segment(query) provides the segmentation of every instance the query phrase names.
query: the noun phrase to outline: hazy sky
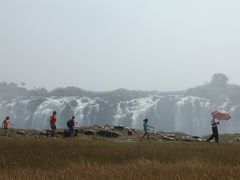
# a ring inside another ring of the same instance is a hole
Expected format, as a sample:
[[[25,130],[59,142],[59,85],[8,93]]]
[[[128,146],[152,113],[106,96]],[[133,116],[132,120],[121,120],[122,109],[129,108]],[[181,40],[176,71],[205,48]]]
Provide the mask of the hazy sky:
[[[26,82],[29,87],[39,87],[43,86],[49,89],[57,87],[65,87],[71,85],[80,87],[84,89],[99,91],[121,88],[144,90],[180,90],[202,84],[210,79],[213,74],[217,72],[225,73],[230,79],[232,83],[240,84],[240,10],[239,12],[240,2],[235,0],[117,0],[0,0],[0,81],[17,82]]]

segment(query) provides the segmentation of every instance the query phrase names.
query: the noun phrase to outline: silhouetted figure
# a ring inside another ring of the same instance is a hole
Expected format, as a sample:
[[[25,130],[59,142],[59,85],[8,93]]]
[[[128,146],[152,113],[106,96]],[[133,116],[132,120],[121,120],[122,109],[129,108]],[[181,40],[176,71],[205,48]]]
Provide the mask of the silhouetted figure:
[[[148,131],[150,127],[151,128],[153,129],[155,128],[149,125],[148,124],[148,119],[144,119],[143,122],[143,124],[144,134],[140,140],[141,142],[146,135],[149,142],[150,140]]]
[[[215,142],[218,143],[219,136],[218,133],[218,127],[216,126],[220,125],[220,122],[216,121],[214,118],[211,120],[212,130],[213,134],[207,139],[207,142],[211,141],[214,137],[215,138]]]

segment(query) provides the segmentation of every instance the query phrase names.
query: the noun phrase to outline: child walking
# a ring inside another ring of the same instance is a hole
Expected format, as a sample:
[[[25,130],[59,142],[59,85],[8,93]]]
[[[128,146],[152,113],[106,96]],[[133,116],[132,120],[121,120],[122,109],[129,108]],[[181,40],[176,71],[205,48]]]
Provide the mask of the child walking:
[[[4,136],[9,136],[9,125],[10,125],[14,126],[15,125],[10,122],[10,118],[8,115],[5,119],[5,121],[4,119],[2,123],[2,127],[4,130]]]
[[[144,134],[140,140],[141,142],[146,135],[149,142],[150,140],[148,131],[150,127],[151,128],[153,129],[155,128],[149,125],[148,124],[148,119],[144,119],[143,122],[143,124]]]

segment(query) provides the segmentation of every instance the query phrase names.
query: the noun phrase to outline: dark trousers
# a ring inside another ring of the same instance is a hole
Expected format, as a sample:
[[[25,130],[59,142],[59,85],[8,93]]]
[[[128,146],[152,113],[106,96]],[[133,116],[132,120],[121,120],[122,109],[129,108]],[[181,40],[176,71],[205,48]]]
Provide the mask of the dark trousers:
[[[215,138],[215,142],[218,143],[218,128],[216,127],[212,127],[213,134],[207,139],[208,142],[212,140],[214,138]]]
[[[54,124],[50,124],[50,127],[52,131],[56,131],[56,125]]]
[[[149,142],[150,140],[150,139],[148,131],[145,129],[144,132],[144,134],[140,140],[141,142],[146,135]]]
[[[50,127],[52,131],[50,135],[53,136],[55,135],[56,127],[56,125],[54,124],[50,124]]]

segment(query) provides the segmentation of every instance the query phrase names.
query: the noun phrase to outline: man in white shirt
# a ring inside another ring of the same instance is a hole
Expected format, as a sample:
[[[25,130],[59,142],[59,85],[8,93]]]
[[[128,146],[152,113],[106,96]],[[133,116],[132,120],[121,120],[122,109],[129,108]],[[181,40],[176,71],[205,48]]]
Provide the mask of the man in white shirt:
[[[218,143],[218,137],[219,139],[218,130],[217,126],[220,125],[220,122],[215,120],[214,117],[211,121],[212,129],[213,134],[207,139],[207,142],[211,141],[214,137],[215,138],[215,142]]]

